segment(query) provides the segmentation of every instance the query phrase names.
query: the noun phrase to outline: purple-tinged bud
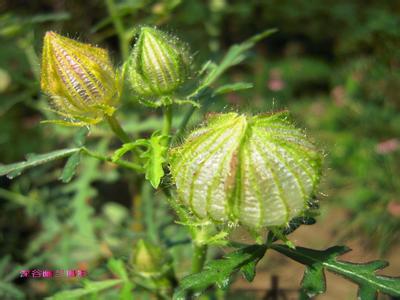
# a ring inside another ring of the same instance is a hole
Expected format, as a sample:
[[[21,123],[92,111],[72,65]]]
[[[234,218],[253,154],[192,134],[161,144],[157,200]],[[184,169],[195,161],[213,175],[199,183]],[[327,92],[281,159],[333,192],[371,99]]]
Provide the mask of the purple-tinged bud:
[[[44,39],[41,74],[41,89],[50,96],[55,111],[59,114],[68,119],[67,123],[74,125],[81,125],[94,124],[102,120],[105,115],[112,115],[119,98],[119,91],[117,75],[110,61],[108,53],[106,50],[86,44],[64,37],[53,32],[47,32]]]

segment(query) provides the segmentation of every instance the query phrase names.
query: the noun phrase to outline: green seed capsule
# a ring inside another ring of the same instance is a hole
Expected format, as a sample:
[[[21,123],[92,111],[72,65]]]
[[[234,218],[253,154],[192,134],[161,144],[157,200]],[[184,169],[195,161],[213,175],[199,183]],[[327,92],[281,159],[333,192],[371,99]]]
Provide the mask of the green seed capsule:
[[[304,212],[308,206],[308,201],[319,181],[321,158],[320,154],[301,131],[288,122],[286,112],[267,116],[261,115],[250,117],[233,113],[212,115],[205,126],[193,132],[182,145],[172,150],[170,167],[172,176],[176,184],[178,196],[189,209],[201,219],[210,219],[216,223],[235,222],[255,230],[272,226],[284,226],[293,218]]]
[[[177,41],[175,37],[170,36],[156,29],[147,27],[142,27],[138,39],[132,51],[128,67],[128,75],[131,85],[135,92],[141,96],[149,97],[153,97],[169,95],[182,86],[188,75],[189,57],[185,48]]]
[[[93,124],[102,120],[104,114],[110,115],[115,111],[115,106],[119,99],[119,92],[116,75],[106,50],[82,43],[73,40],[59,35],[53,32],[47,32],[44,39],[41,74],[41,89],[51,97],[52,103],[56,112],[65,117],[72,120],[77,121],[76,124]]]

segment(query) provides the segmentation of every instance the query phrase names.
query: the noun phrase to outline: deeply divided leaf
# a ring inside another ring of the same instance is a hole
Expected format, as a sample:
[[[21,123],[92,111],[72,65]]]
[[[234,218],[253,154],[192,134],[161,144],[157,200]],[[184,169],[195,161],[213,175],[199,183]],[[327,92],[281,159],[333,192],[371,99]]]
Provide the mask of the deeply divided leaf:
[[[81,150],[81,148],[74,148],[70,149],[66,149],[58,150],[45,154],[33,154],[27,155],[26,161],[11,164],[7,165],[0,165],[0,176],[8,175],[6,176],[11,179],[21,174],[25,170],[51,161],[69,156]]]
[[[382,261],[374,261],[366,263],[354,263],[337,260],[337,257],[349,251],[348,247],[339,246],[335,246],[322,251],[299,247],[292,249],[284,245],[272,245],[271,248],[287,256],[300,263],[306,265],[306,271],[303,278],[302,285],[303,292],[310,296],[325,292],[325,286],[324,269],[342,276],[356,283],[359,287],[359,298],[363,300],[371,299],[375,299],[375,295],[380,292],[396,297],[400,297],[400,277],[391,277],[374,274],[376,271],[386,267],[389,263]]]
[[[202,71],[209,71],[205,77],[200,84],[200,85],[196,90],[191,96],[194,96],[204,89],[208,87],[213,83],[228,69],[242,62],[246,58],[245,53],[248,50],[261,40],[276,32],[276,29],[269,29],[254,36],[247,40],[242,43],[234,45],[229,49],[227,53],[223,58],[221,62],[217,65],[211,62],[207,62]]]
[[[265,245],[251,245],[228,254],[223,259],[214,260],[207,263],[202,272],[192,274],[182,279],[179,287],[174,294],[174,299],[185,299],[185,295],[188,290],[192,290],[199,292],[214,284],[221,288],[228,288],[232,274],[240,270],[245,273],[245,278],[249,280],[253,280],[255,272],[254,268],[256,264],[264,255],[267,248]]]
[[[252,83],[242,82],[236,82],[238,83],[231,84],[227,84],[220,87],[213,93],[216,95],[223,94],[232,92],[236,92],[242,90],[249,89],[253,87],[253,85]]]
[[[116,162],[122,158],[125,154],[131,151],[137,150],[137,153],[140,153],[140,157],[143,161],[143,166],[145,170],[145,175],[146,179],[150,181],[151,185],[155,188],[159,186],[161,179],[164,175],[163,165],[166,161],[166,157],[167,149],[165,141],[167,137],[156,132],[148,139],[139,139],[131,143],[127,143],[117,150],[115,152],[112,158],[112,161]]]
[[[66,163],[62,173],[60,177],[60,180],[65,183],[68,183],[73,177],[75,175],[76,169],[80,162],[81,157],[81,153],[79,152],[77,152],[70,156]]]
[[[153,134],[148,141],[148,146],[147,151],[140,156],[146,160],[144,165],[145,171],[145,176],[147,180],[149,180],[153,187],[156,188],[159,186],[161,179],[164,175],[163,165],[166,160],[166,156],[167,148],[164,142],[167,137],[162,135]]]
[[[49,298],[45,298],[48,300],[60,300],[77,299],[81,299],[81,297],[88,296],[110,288],[122,283],[122,279],[112,279],[96,282],[90,281],[86,281],[83,288],[76,289],[59,292]]]

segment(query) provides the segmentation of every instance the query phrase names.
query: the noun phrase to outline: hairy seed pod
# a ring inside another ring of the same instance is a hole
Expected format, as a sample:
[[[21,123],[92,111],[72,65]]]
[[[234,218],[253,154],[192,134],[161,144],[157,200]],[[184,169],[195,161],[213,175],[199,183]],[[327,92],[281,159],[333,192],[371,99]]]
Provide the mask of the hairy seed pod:
[[[128,65],[128,77],[132,87],[138,95],[148,97],[153,97],[169,95],[182,86],[188,76],[189,58],[186,48],[178,42],[176,38],[154,28],[146,27],[141,27],[138,39],[132,51]]]
[[[182,145],[172,150],[170,168],[172,176],[177,188],[178,196],[193,214],[202,219],[209,219],[217,223],[234,222],[254,230],[272,226],[284,226],[293,218],[299,215],[307,209],[310,197],[314,191],[320,175],[321,155],[307,139],[301,131],[288,122],[286,111],[271,115],[260,115],[252,117],[232,113],[212,115],[205,126],[194,131]]]
[[[41,89],[50,96],[53,105],[56,112],[65,117],[85,123],[96,123],[103,119],[104,114],[111,115],[114,111],[119,98],[119,90],[115,71],[110,61],[108,53],[106,50],[86,44],[75,41],[52,32],[47,32],[44,39],[41,74]]]

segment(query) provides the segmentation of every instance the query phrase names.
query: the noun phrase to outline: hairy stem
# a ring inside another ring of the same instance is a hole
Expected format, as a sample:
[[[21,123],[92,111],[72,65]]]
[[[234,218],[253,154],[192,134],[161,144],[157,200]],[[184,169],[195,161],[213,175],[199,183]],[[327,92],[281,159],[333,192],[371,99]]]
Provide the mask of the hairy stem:
[[[194,107],[190,107],[190,108],[184,116],[183,120],[181,121],[180,126],[179,126],[175,136],[175,139],[180,137],[183,133],[184,132],[189,121],[194,112],[195,112],[196,108]]]
[[[125,168],[134,170],[138,172],[142,172],[143,168],[139,165],[131,162],[120,159],[117,161],[113,162],[112,158],[107,156],[105,156],[99,153],[94,152],[84,147],[81,148],[82,153],[83,153],[89,156],[105,162],[111,162],[115,163],[115,164]]]
[[[114,0],[106,0],[106,2],[107,8],[118,36],[120,47],[122,58],[125,62],[129,55],[129,40],[126,33],[123,23],[119,15],[118,14]]]
[[[130,139],[126,132],[124,131],[119,122],[115,117],[114,115],[110,116],[108,116],[106,115],[105,117],[111,129],[116,135],[123,143],[129,143],[130,141]]]
[[[170,136],[172,120],[173,113],[172,115],[172,109],[171,105],[167,105],[169,106],[164,107],[163,116],[163,120],[162,135],[168,136],[168,137]],[[168,146],[169,144],[170,138],[169,138],[168,139],[165,146]]]
[[[195,243],[194,242],[193,247],[194,247],[192,261],[192,274],[197,273],[199,273],[203,269],[207,254],[208,246],[206,245],[199,245]]]

